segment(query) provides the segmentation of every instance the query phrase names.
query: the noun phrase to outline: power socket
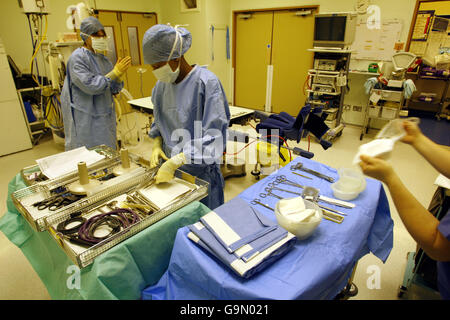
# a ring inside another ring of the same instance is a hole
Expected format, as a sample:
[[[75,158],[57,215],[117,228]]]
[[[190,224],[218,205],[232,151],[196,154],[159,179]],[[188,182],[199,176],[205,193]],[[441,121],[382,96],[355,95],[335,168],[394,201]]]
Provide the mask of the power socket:
[[[362,112],[362,106],[353,106],[353,111],[360,112]]]

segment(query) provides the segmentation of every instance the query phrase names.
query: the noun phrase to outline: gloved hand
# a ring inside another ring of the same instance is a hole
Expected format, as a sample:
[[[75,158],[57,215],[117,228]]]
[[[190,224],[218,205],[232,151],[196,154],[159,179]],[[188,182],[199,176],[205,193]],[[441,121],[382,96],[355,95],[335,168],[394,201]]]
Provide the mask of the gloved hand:
[[[181,166],[186,163],[186,159],[184,153],[179,153],[168,160],[164,163],[162,165],[158,171],[156,176],[155,179],[155,183],[158,184],[164,182],[168,182],[172,180],[174,176],[175,170],[179,168]]]
[[[359,164],[364,174],[368,176],[376,179],[382,182],[386,183],[396,175],[396,174],[391,165],[386,161],[382,159],[377,158],[364,155],[360,156],[361,161]]]
[[[113,80],[119,80],[131,65],[131,58],[127,56],[128,57],[122,58],[118,58],[117,62],[112,71],[107,74],[106,77],[108,77],[112,79]]]
[[[121,74],[125,73],[127,70],[131,65],[131,57],[127,56],[126,57],[118,59],[114,68],[118,70]]]
[[[153,145],[151,157],[150,162],[150,168],[154,168],[159,165],[159,162],[160,158],[161,158],[167,161],[169,159],[165,154],[162,149],[162,136],[161,138],[160,136],[153,139]]]

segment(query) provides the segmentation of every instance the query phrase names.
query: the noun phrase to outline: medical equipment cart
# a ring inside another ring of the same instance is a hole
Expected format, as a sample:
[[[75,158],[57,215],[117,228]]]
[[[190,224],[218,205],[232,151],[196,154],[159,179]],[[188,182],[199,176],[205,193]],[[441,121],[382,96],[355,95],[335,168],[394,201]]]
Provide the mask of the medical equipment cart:
[[[341,122],[341,118],[343,111],[344,97],[348,89],[347,83],[351,54],[351,50],[337,50],[322,48],[307,49],[314,52],[313,69],[309,69],[307,83],[307,102],[316,108],[323,107],[323,113],[327,114],[326,120],[327,125],[333,130],[333,137],[341,136],[344,126]]]
[[[372,89],[370,92],[369,97],[365,111],[364,121],[360,137],[361,141],[363,139],[364,135],[368,133],[370,127],[370,123],[371,119],[385,120],[389,121],[399,117],[400,111],[404,103],[404,98],[403,91],[398,91],[387,89]]]

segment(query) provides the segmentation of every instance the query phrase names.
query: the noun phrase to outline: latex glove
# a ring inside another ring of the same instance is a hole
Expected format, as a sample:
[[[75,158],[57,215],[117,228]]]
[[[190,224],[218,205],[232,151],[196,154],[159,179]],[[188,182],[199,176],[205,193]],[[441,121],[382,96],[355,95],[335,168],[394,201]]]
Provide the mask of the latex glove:
[[[395,173],[391,165],[385,160],[374,157],[364,155],[360,156],[361,161],[359,164],[364,174],[385,183],[395,175]]]
[[[118,70],[121,74],[125,73],[127,70],[131,65],[131,57],[127,56],[126,57],[118,59],[114,68]]]
[[[130,57],[127,57],[123,58],[119,58],[117,62],[112,71],[105,75],[107,77],[113,80],[120,80],[123,75],[130,66],[131,64],[131,59]]]
[[[158,171],[156,176],[155,179],[155,183],[157,184],[170,181],[173,179],[176,168],[177,169],[181,166],[186,163],[186,159],[184,154],[183,153],[179,153],[168,160],[164,163],[162,165]]]
[[[406,134],[400,141],[404,142],[404,143],[413,145],[413,146],[419,141],[421,136],[423,136],[423,135],[417,123],[410,121],[403,121],[402,125],[406,132]]]
[[[160,136],[153,139],[153,147],[150,162],[150,168],[154,168],[159,165],[159,163],[160,157],[166,161],[170,159],[167,157],[162,149],[162,136],[161,138]]]

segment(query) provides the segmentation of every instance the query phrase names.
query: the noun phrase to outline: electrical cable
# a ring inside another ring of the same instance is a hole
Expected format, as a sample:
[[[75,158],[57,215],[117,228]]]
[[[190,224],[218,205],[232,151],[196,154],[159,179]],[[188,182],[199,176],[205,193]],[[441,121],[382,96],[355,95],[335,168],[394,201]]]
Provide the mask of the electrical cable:
[[[79,228],[78,233],[78,238],[87,243],[93,245],[98,243],[128,227],[140,221],[140,217],[132,210],[123,208],[120,208],[107,213],[100,214],[90,218]],[[111,229],[108,235],[100,237],[95,236],[95,231],[102,226],[107,226]]]
[[[39,29],[38,32],[38,40],[40,37],[40,41],[38,45],[35,49],[32,57],[30,63],[30,71],[33,67],[33,61],[36,57],[37,53],[38,53],[43,42],[47,35],[48,26],[48,22],[47,17],[48,16],[44,15],[45,19],[45,30],[43,35],[41,35]],[[32,77],[33,79],[40,88],[42,86],[32,73]],[[37,62],[36,60],[36,64],[37,66]]]
[[[255,142],[264,138],[276,137],[282,140],[283,140],[283,142],[287,144],[285,145],[289,148],[289,147],[286,140],[282,137],[277,135],[267,135],[259,138],[255,138],[249,137],[252,139],[254,139],[255,140],[247,144],[240,150],[235,153],[227,153],[225,152],[223,153],[224,155],[235,156],[241,152]],[[288,149],[290,157],[290,161],[292,161],[292,154],[290,149],[289,149]]]
[[[57,98],[56,94],[51,95],[53,96],[48,97],[47,107],[44,110],[44,120],[46,120],[50,127],[56,130],[60,130],[64,127],[62,119],[61,109],[61,105],[58,99]],[[52,118],[55,120],[56,124],[50,123],[52,122],[48,119],[51,118],[49,117],[52,111],[53,111],[53,116]],[[55,101],[56,99],[56,103],[55,105]]]

